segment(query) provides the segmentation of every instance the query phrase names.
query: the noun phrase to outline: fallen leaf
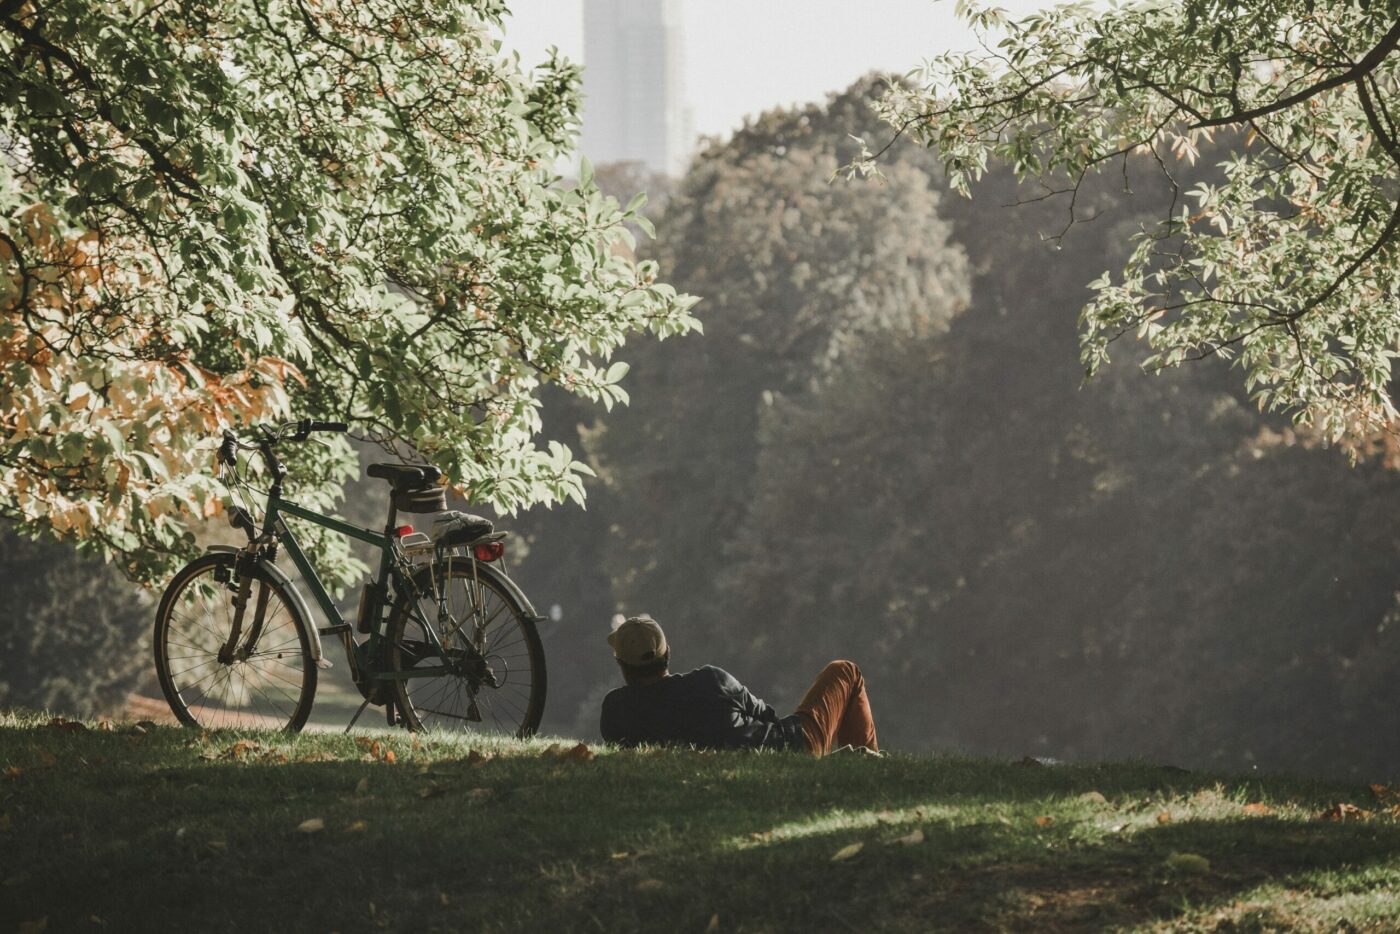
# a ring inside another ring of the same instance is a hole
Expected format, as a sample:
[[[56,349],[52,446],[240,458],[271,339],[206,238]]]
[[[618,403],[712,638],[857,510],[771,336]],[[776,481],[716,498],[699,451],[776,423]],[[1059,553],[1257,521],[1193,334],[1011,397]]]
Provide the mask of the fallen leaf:
[[[583,762],[589,761],[593,759],[595,754],[590,750],[586,744],[581,742],[563,753],[560,758],[568,761]]]
[[[450,906],[450,899],[446,892],[439,892],[439,902],[444,907]]]
[[[48,751],[42,749],[38,751],[37,755],[42,765],[47,766],[51,766],[57,763],[57,757]]]
[[[1034,820],[1036,825],[1042,828],[1052,826],[1055,822],[1055,818],[1050,816],[1046,816],[1037,816]]]
[[[149,732],[153,731],[157,729],[157,725],[154,721],[146,720],[136,722],[135,726]]]
[[[622,851],[618,852],[610,853],[610,857],[615,860],[620,860],[629,858],[634,855],[628,851]]]
[[[705,934],[715,934],[719,929],[719,915],[715,912],[711,917],[705,929]]]
[[[1272,808],[1262,803],[1250,803],[1243,806],[1242,810],[1244,814],[1252,816],[1267,816],[1274,813]]]
[[[1183,873],[1199,875],[1209,873],[1211,866],[1209,860],[1197,854],[1186,852],[1173,852],[1166,858],[1166,864],[1170,870]]]
[[[369,788],[369,780],[367,776],[361,778],[355,787],[354,792],[357,796],[364,796],[368,794]]]
[[[1164,811],[1156,814],[1156,822],[1163,825],[1170,823],[1172,819],[1172,814],[1168,811]]]
[[[368,823],[362,819],[357,819],[347,826],[347,832],[357,833],[366,831],[368,827]]]
[[[2,773],[8,778],[17,778],[22,775],[24,770],[20,767],[16,766],[7,766]]]
[[[97,722],[96,726],[97,730],[104,732],[114,732],[116,728],[114,723],[111,720],[103,719]]]
[[[325,821],[321,818],[311,818],[300,823],[297,828],[298,831],[305,834],[315,834],[325,829]]]
[[[221,853],[226,851],[228,847],[227,841],[215,840],[211,840],[206,845],[211,852],[216,853]]]
[[[1078,800],[1088,803],[1103,805],[1108,803],[1106,797],[1101,793],[1097,791],[1090,791],[1079,795]]]
[[[1321,813],[1318,819],[1323,820],[1341,822],[1356,820],[1365,820],[1371,816],[1371,812],[1348,803],[1339,803]]]
[[[863,848],[864,844],[861,842],[855,842],[841,848],[831,857],[831,861],[835,862],[848,860],[858,854]]]
[[[916,828],[908,834],[889,841],[891,845],[915,845],[924,842],[925,836],[921,828]]]

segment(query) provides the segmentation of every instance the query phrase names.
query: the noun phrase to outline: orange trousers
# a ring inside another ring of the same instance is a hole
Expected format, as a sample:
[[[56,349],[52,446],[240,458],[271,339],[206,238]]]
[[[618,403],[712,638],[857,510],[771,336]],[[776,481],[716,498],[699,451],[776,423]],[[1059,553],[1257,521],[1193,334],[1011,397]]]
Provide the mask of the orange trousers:
[[[829,663],[817,677],[797,708],[807,745],[812,754],[822,756],[841,745],[865,746],[873,750],[878,750],[876,732],[862,674],[857,665],[850,661],[838,660]]]

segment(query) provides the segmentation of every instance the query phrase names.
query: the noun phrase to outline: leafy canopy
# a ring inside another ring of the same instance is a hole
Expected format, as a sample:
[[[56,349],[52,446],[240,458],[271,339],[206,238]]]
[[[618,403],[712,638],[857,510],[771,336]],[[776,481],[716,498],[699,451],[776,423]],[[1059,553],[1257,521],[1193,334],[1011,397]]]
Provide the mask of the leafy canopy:
[[[1155,352],[1144,365],[1154,369],[1211,354],[1234,358],[1262,407],[1291,411],[1333,439],[1362,437],[1390,423],[1397,413],[1389,382],[1400,333],[1400,141],[1396,112],[1400,30],[1395,1],[1271,0],[1246,4],[1210,0],[1097,4],[1072,3],[1013,22],[998,10],[963,0],[958,10],[983,38],[984,52],[943,54],[930,60],[911,86],[893,86],[882,102],[882,115],[898,129],[939,150],[953,186],[966,193],[994,159],[1003,160],[1021,176],[1038,178],[1044,197],[1063,196],[1074,223],[1077,193],[1087,173],[1116,169],[1133,153],[1148,153],[1170,180],[1177,160],[1191,162],[1218,133],[1229,152],[1213,177],[1173,193],[1157,221],[1144,225],[1123,270],[1094,281],[1095,296],[1083,311],[1082,358],[1091,374],[1107,360],[1110,344],[1127,333],[1145,337]],[[851,170],[873,172],[876,156],[867,151]]]
[[[537,389],[546,380],[607,406],[626,397],[618,383],[627,367],[610,359],[629,332],[684,333],[694,300],[657,281],[656,266],[628,258],[642,196],[624,208],[597,190],[586,164],[579,185],[566,190],[550,171],[576,130],[578,69],[553,57],[529,76],[499,51],[503,3],[491,0],[0,0],[0,342],[0,515],[122,557],[128,572],[149,577],[189,543],[188,520],[218,513],[223,492],[209,474],[209,440],[223,428],[294,415],[346,419],[373,439],[431,457],[471,498],[504,508],[582,495],[581,466],[562,445],[540,446]],[[327,452],[310,446],[297,454],[298,496],[325,505],[354,466],[344,441]]]

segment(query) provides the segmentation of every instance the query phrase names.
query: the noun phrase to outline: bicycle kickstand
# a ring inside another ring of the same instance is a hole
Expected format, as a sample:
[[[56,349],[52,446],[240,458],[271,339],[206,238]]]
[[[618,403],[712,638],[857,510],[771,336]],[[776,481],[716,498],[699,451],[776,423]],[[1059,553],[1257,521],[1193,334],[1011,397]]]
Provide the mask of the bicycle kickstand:
[[[369,700],[367,697],[362,703],[344,731],[347,735],[351,730],[369,704]]]

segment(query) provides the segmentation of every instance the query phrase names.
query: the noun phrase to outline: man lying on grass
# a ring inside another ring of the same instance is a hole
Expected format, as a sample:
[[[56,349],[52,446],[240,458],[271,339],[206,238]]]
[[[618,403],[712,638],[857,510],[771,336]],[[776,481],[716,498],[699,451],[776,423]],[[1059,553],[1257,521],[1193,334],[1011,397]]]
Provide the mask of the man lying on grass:
[[[821,672],[793,714],[780,718],[774,708],[757,698],[726,671],[709,665],[683,674],[669,673],[670,648],[659,624],[648,615],[625,619],[607,638],[627,684],[610,692],[603,701],[600,728],[605,741],[628,746],[646,743],[690,745],[705,748],[759,748],[807,751],[818,756],[849,750],[879,756],[875,729],[862,675],[854,662],[833,660]]]

